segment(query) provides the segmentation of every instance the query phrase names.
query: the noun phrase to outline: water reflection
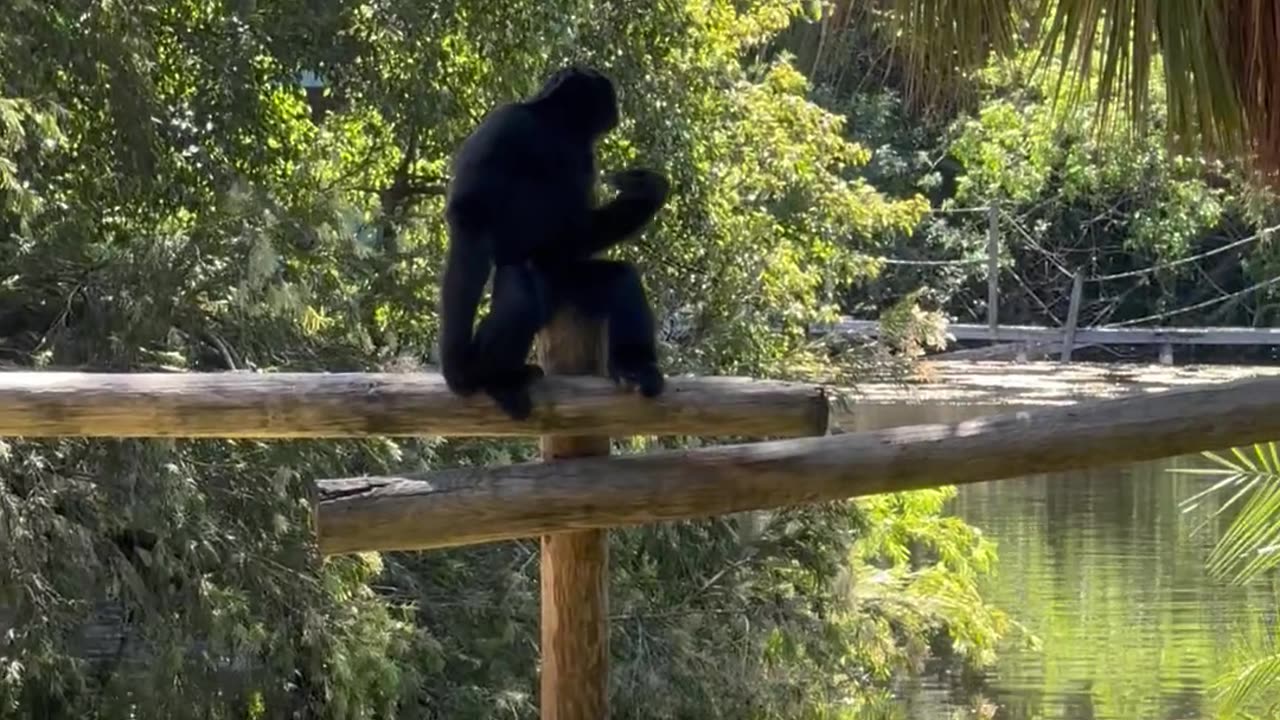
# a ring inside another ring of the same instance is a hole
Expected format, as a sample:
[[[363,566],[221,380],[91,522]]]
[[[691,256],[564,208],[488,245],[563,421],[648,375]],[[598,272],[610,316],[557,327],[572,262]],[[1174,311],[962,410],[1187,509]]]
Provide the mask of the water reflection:
[[[1226,523],[1212,517],[1218,497],[1187,514],[1178,505],[1212,480],[1169,473],[1171,467],[1204,464],[1197,456],[1126,467],[1032,477],[1021,480],[985,483],[961,488],[952,510],[998,542],[998,576],[988,583],[987,594],[1042,640],[1038,650],[1013,640],[1002,650],[999,665],[973,683],[924,678],[903,700],[910,720],[986,717],[1003,720],[1199,720],[1213,716],[1205,691],[1227,664],[1234,634],[1249,613],[1275,613],[1274,597],[1262,587],[1239,588],[1212,581],[1205,572],[1205,557]],[[975,697],[994,704],[994,714],[974,714]]]

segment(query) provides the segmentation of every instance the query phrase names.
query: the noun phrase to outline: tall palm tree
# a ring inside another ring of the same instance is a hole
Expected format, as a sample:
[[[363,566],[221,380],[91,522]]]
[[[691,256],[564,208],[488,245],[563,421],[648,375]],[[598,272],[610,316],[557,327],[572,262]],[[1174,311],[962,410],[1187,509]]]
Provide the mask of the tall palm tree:
[[[1068,100],[1080,100],[1085,83],[1097,81],[1100,122],[1108,122],[1119,98],[1125,119],[1142,131],[1153,63],[1163,62],[1169,138],[1179,150],[1204,152],[1237,160],[1273,185],[1280,185],[1280,16],[1278,0],[834,0],[837,12],[855,7],[878,18],[902,53],[910,94],[919,101],[953,85],[957,77],[984,64],[991,53],[1009,53],[1025,42],[1038,45],[1042,58],[1059,56]]]

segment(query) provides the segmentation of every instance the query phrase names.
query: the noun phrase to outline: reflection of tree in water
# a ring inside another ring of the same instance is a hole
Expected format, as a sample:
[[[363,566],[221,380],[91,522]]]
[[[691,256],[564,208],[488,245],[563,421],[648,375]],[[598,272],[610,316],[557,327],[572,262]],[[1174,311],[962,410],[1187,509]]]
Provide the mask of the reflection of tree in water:
[[[1069,473],[1043,476],[1046,518],[1046,526],[1051,538],[1078,531],[1082,527],[1090,527],[1107,538],[1124,541],[1131,538],[1135,523],[1144,524],[1151,521],[1151,511],[1155,503],[1154,490],[1147,480],[1152,473],[1144,466],[1126,467],[1096,468]]]
[[[1167,461],[1123,467],[1099,468],[1065,474],[1039,476],[1033,482],[1042,486],[1044,539],[1055,564],[1060,567],[1069,560],[1089,562],[1092,558],[1076,557],[1084,547],[1106,554],[1107,563],[1126,562],[1159,554],[1161,561],[1173,562],[1178,553],[1186,551],[1175,542],[1179,517],[1175,507],[1180,498],[1169,485]]]
[[[989,695],[999,707],[992,720],[1022,720],[1026,718],[1038,718],[1046,716],[1046,704],[1043,691],[1039,689],[1025,689],[1016,691],[995,693]]]
[[[1213,503],[1187,514],[1179,504],[1199,487],[1168,472],[1169,467],[1200,462],[1186,459],[961,487],[954,509],[963,519],[983,529],[999,546],[998,578],[991,587],[992,599],[1022,621],[1046,643],[1038,650],[1005,645],[996,671],[968,687],[999,705],[993,720],[1202,720],[1213,705],[1203,691],[1221,668],[1230,624],[1243,615],[1279,611],[1269,597],[1250,600],[1245,591],[1218,585],[1205,572],[1204,557],[1215,536],[1213,526],[1193,536],[1191,530],[1212,517]],[[954,707],[967,707],[968,694],[952,700]]]
[[[1086,679],[1078,683],[1080,688],[1074,691],[1065,693],[1062,703],[1064,720],[1097,720],[1093,697],[1093,679]]]
[[[1046,702],[1045,693],[1041,687],[1011,689],[998,687],[998,680],[994,680],[979,672],[962,671],[954,674],[939,672],[931,674],[935,680],[946,686],[945,702],[952,708],[962,710],[960,717],[970,720],[1022,720],[1050,717],[1046,709],[1056,709],[1062,703]],[[927,706],[916,698],[908,702],[909,718],[920,718],[951,717],[937,714],[939,710]]]
[[[1159,702],[1160,709],[1158,717],[1179,720],[1196,720],[1206,716],[1211,704],[1205,701],[1205,697],[1209,694],[1203,684],[1192,678],[1188,678],[1177,687],[1162,693]]]

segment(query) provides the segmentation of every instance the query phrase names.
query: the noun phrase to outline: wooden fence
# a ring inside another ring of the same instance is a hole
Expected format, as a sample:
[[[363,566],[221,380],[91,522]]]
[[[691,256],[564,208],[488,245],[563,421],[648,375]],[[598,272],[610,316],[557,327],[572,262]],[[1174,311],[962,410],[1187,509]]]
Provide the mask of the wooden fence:
[[[527,423],[512,423],[485,398],[456,399],[437,376],[401,374],[94,374],[59,372],[0,372],[0,436],[337,438],[377,435],[542,435],[544,462],[502,467],[442,470],[418,476],[321,479],[317,483],[315,526],[324,553],[424,549],[542,536],[542,717],[560,720],[607,718],[607,529],[928,487],[1140,461],[1280,438],[1280,378],[1270,377],[947,423],[828,436],[828,399],[823,387],[735,378],[672,378],[665,395],[653,401],[620,392],[599,377],[549,377],[535,387],[536,411]],[[601,344],[596,329],[561,319],[539,340],[542,363],[554,373],[599,373]],[[687,435],[785,438],[752,443],[608,458],[609,435]]]
[[[1066,322],[1061,328],[1020,325],[982,325],[971,323],[950,323],[946,331],[957,340],[985,341],[1009,345],[991,349],[987,352],[959,351],[948,353],[950,357],[1007,355],[1026,351],[1035,346],[1047,352],[1058,351],[1063,361],[1069,361],[1073,350],[1090,345],[1158,345],[1160,362],[1167,365],[1173,364],[1173,348],[1178,345],[1238,346],[1280,346],[1280,328],[1216,327],[1077,327],[1080,298],[1080,282],[1077,276]],[[845,318],[833,323],[813,328],[814,335],[829,334],[879,336],[879,321]]]

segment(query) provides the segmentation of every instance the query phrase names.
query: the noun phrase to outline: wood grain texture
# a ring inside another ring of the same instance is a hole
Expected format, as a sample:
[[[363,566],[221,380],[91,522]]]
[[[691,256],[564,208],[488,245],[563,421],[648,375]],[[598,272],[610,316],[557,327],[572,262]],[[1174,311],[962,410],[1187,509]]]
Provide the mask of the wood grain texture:
[[[499,436],[568,435],[585,431],[615,435],[739,435],[751,437],[796,437],[826,430],[829,403],[822,388],[812,385],[727,377],[672,379],[662,398],[650,399],[623,391],[600,377],[550,377],[534,385],[535,414],[526,422],[511,421],[484,395],[460,398],[450,393],[439,374],[315,373],[132,373],[0,372],[0,436],[307,438],[439,435],[478,435]]]
[[[327,553],[442,547],[541,535],[566,530],[625,526],[824,501],[888,492],[1136,462],[1280,438],[1280,378],[1262,378],[1039,410],[1015,412],[949,424],[920,425],[816,438],[793,439],[632,456],[442,471],[418,479],[394,477],[322,481],[320,485],[319,529],[321,550]]]
[[[543,536],[541,542],[541,630],[540,717],[555,720],[597,720],[609,717],[608,545],[608,530],[587,530]]]
[[[608,530],[592,529],[542,537],[540,561],[541,623],[540,717],[546,720],[603,720],[609,717],[608,686],[609,645],[608,610]],[[592,322],[567,309],[560,312],[538,337],[538,361],[549,375],[602,375],[606,366],[605,333],[600,322]],[[609,435],[563,436],[542,436],[541,441],[542,458],[553,471],[564,459],[610,455]]]

